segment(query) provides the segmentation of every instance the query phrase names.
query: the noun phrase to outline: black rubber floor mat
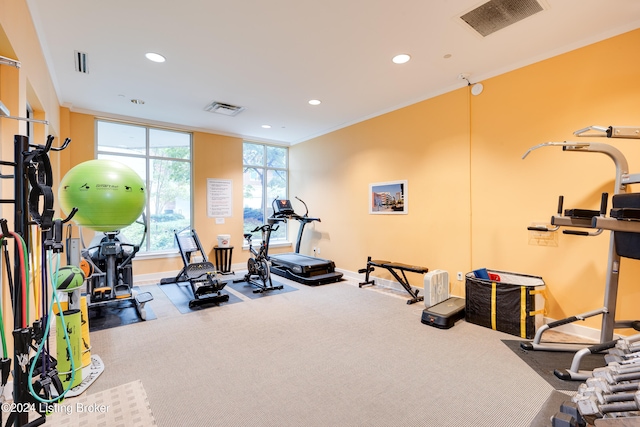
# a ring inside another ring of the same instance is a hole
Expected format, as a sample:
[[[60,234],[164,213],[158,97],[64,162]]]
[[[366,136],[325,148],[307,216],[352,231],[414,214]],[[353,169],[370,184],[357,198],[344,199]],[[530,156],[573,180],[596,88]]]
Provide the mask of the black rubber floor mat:
[[[107,305],[90,307],[88,310],[89,322],[89,328],[90,332],[116,327],[127,325],[143,321],[139,316],[138,312],[132,300],[119,301],[115,300]],[[146,321],[155,320],[156,316],[151,307],[152,301],[146,303],[144,307],[146,312]],[[132,289],[141,292],[140,288],[136,286]]]
[[[221,293],[230,295],[228,301],[219,303],[217,302],[205,303],[192,308],[189,307],[189,302],[194,298],[191,289],[191,285],[187,282],[183,282],[158,285],[167,297],[182,314],[218,306],[225,304],[230,304],[242,302],[240,298],[222,289]]]
[[[577,391],[578,387],[584,381],[576,381],[564,380],[557,378],[554,374],[555,369],[561,370],[570,369],[575,352],[544,351],[538,350],[533,351],[521,349],[520,344],[523,341],[513,340],[501,340],[506,345],[535,371],[557,390]],[[581,359],[580,370],[590,371],[598,367],[602,367],[606,366],[603,354],[589,354]]]

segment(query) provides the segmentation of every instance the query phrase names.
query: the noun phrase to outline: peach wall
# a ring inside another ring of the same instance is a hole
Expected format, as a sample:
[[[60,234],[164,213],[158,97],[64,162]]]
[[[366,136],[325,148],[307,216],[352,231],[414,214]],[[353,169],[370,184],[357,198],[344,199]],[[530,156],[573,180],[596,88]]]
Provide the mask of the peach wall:
[[[310,254],[313,247],[321,248],[320,256],[333,259],[339,268],[353,272],[363,267],[368,255],[451,272],[452,293],[463,296],[464,284],[455,280],[455,272],[487,267],[543,276],[549,288],[548,317],[559,318],[601,306],[609,232],[598,237],[584,238],[559,234],[557,246],[531,245],[526,227],[533,221],[547,221],[555,211],[558,195],[565,195],[566,207],[597,208],[601,191],[612,191],[613,163],[603,155],[565,152],[558,148],[542,148],[522,161],[521,156],[529,147],[544,142],[572,139],[572,131],[590,125],[638,125],[638,93],[640,29],[608,40],[484,81],[485,92],[474,98],[466,87],[290,147],[290,195],[305,199],[312,215],[322,217],[322,222],[308,226],[302,251]],[[45,132],[73,139],[71,149],[53,158],[60,175],[74,165],[94,157],[94,117],[60,108],[24,1],[0,0],[0,55],[15,57],[24,63],[20,71],[0,67],[0,96],[12,109],[23,110],[28,100],[51,124]],[[194,132],[195,227],[209,252],[218,234],[232,234],[235,264],[246,261],[246,251],[241,251],[242,219],[242,148],[241,139]],[[409,215],[368,215],[367,198],[369,183],[408,179]],[[234,196],[234,216],[221,225],[206,216],[206,178],[232,179]],[[640,292],[632,279],[638,271],[637,261],[622,261],[619,317],[640,318],[635,302]],[[136,275],[177,270],[182,262],[176,257],[167,259],[135,261]],[[633,173],[640,168],[635,159],[640,155],[638,141],[600,140],[620,148],[627,156]],[[8,145],[21,124],[0,123],[3,159]],[[599,318],[584,323],[598,329]]]
[[[34,28],[29,10],[25,1],[7,0],[0,0],[0,26],[6,37],[0,37],[4,42],[0,44],[0,55],[19,60],[21,64],[20,73],[24,75],[26,83],[21,85],[21,90],[25,91],[24,96],[21,100],[21,108],[17,111],[12,111],[13,115],[24,115],[27,100],[26,95],[28,86],[30,94],[28,101],[35,110],[46,112],[46,117],[39,117],[50,121],[45,134],[59,135],[59,103],[52,80],[48,72],[48,68]]]
[[[547,284],[549,292],[549,317],[560,318],[597,308],[602,305],[609,240],[609,232],[589,238],[558,234],[558,247],[529,245],[526,227],[532,221],[546,221],[556,210],[558,195],[565,195],[565,208],[598,209],[602,191],[613,193],[614,163],[604,154],[563,152],[559,147],[547,147],[533,152],[524,160],[519,159],[529,147],[547,141],[588,140],[606,143],[618,148],[625,154],[632,173],[640,171],[640,147],[637,140],[574,137],[571,132],[592,125],[640,125],[638,112],[640,60],[634,53],[640,44],[640,31],[635,31],[515,71],[485,82],[485,92],[474,100],[472,119],[472,204],[473,220],[472,239],[473,267],[490,266],[542,275]],[[639,287],[631,285],[640,267],[637,261],[625,260],[620,273],[620,300],[617,319],[638,318],[640,313],[632,301],[637,301]],[[590,326],[599,327],[600,317],[585,322]]]
[[[536,150],[525,160],[520,159],[529,147],[545,142],[571,140],[573,131],[591,125],[640,125],[638,114],[640,59],[635,53],[640,45],[640,29],[485,81],[485,90],[480,96],[471,96],[467,87],[291,147],[291,195],[300,194],[324,221],[316,226],[315,244],[340,267],[353,272],[364,265],[367,256],[449,270],[453,294],[463,295],[464,285],[455,280],[455,272],[484,267],[542,276],[549,288],[548,316],[557,319],[602,307],[609,237],[608,231],[595,238],[559,235],[557,247],[530,245],[527,227],[533,221],[547,222],[556,211],[558,194],[565,195],[565,207],[598,209],[601,192],[613,190],[614,163],[605,155],[563,152],[558,147]],[[366,190],[369,182],[408,179],[409,216],[376,216],[367,214]],[[637,307],[638,287],[632,284],[639,267],[637,261],[624,260],[622,266],[618,318],[640,318]],[[640,146],[636,140],[599,139],[625,152],[632,171],[639,171]],[[586,320],[585,324],[599,329],[601,317]]]
[[[234,246],[233,263],[238,263],[242,260],[246,261],[242,251],[243,204],[242,199],[242,139],[199,132],[194,132],[193,137],[193,165],[194,169],[193,176],[195,186],[193,204],[193,211],[195,228],[199,238],[210,260],[214,260],[213,248],[217,243],[217,234],[231,234],[231,245]],[[232,180],[233,200],[232,217],[224,219],[224,224],[216,224],[216,219],[207,216],[207,182],[208,178],[215,179]]]
[[[451,272],[466,270],[470,262],[469,241],[470,224],[469,187],[469,134],[468,95],[466,91],[456,91],[426,102],[416,104],[292,147],[290,151],[290,196],[297,195],[307,202],[311,215],[320,217],[322,222],[309,225],[301,252],[311,254],[313,246],[321,249],[320,256],[334,260],[338,268],[355,271],[365,266],[367,256],[410,264],[445,269]],[[369,215],[368,195],[370,183],[408,180],[408,215]],[[461,287],[456,285],[455,292],[460,295]]]

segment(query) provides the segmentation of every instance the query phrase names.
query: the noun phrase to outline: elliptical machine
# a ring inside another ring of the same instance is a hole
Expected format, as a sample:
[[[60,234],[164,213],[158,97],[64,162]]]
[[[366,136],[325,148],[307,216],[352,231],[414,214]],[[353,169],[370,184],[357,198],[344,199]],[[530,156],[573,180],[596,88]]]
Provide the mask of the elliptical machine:
[[[141,319],[146,321],[146,313],[145,304],[153,299],[153,295],[149,292],[137,292],[133,290],[132,260],[139,251],[145,239],[147,229],[146,223],[140,245],[129,244],[119,231],[104,232],[103,236],[97,235],[92,239],[90,246],[81,251],[82,257],[90,264],[92,272],[87,281],[87,304],[88,308],[103,306],[118,301],[132,301]]]

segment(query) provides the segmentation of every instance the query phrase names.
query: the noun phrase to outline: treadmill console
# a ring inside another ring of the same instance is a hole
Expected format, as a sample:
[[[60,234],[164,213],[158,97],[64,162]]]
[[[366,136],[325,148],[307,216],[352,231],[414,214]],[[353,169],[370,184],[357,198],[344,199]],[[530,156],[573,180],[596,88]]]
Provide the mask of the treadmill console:
[[[280,215],[289,215],[294,214],[294,211],[292,207],[291,201],[286,199],[277,199],[275,205],[276,209],[276,213]]]

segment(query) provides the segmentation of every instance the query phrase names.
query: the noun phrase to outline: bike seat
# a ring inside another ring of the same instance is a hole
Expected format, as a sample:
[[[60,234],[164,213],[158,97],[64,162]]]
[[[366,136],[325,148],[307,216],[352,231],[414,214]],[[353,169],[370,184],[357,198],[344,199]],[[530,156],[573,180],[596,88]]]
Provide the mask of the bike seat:
[[[243,234],[244,238],[247,239],[251,238],[252,236],[252,234]]]

